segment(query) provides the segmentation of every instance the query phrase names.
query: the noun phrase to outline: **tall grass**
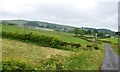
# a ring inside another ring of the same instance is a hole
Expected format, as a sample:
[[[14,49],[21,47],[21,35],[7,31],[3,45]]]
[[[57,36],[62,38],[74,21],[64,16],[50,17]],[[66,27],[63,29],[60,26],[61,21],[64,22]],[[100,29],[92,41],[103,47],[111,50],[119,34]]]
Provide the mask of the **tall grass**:
[[[15,60],[8,59],[4,60],[3,58],[2,63],[2,71],[10,70],[8,71],[12,70],[16,71],[25,70],[34,70],[34,67],[30,64],[29,64],[25,61],[21,60],[17,60],[13,59]]]

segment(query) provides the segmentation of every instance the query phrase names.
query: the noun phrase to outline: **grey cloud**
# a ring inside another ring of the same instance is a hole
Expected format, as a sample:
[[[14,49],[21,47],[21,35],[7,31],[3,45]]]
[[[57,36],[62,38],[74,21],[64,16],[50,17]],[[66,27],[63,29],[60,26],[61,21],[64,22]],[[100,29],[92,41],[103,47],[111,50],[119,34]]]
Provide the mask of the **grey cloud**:
[[[78,12],[73,9],[75,8],[73,8],[67,4],[60,4],[56,5],[58,4],[50,5],[52,4],[45,5],[47,4],[39,5],[30,6],[33,7],[33,10],[28,10],[30,9],[23,11],[22,11],[18,13],[12,13],[8,11],[7,12],[5,11],[0,11],[0,18],[21,18],[25,19],[36,20],[52,22],[59,23],[59,24],[75,26],[80,27],[84,26],[89,27],[94,27],[101,28],[99,27],[107,28],[113,30],[118,30],[116,29],[117,25],[117,16],[110,20],[114,20],[109,22],[113,22],[111,23],[105,21],[110,17],[115,16],[113,15],[117,14],[117,3],[110,2],[112,3],[106,2],[100,2],[99,1],[98,6],[96,6],[96,9],[87,11],[82,10],[78,10]],[[102,20],[102,25],[101,23]]]

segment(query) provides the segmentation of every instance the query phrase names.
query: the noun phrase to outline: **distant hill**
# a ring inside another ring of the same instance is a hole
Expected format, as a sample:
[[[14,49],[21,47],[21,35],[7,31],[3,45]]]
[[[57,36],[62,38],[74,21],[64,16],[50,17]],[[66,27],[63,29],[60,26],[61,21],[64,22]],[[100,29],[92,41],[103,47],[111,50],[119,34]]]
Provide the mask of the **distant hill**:
[[[30,21],[24,20],[0,20],[4,23],[9,23],[18,24],[22,24],[22,25]]]
[[[73,33],[73,31],[76,27],[69,26],[56,24],[55,23],[51,23],[38,21],[34,21],[22,20],[0,20],[0,23],[7,24],[17,24],[21,26],[24,26],[37,27],[50,29],[57,31],[61,31],[64,32]],[[99,32],[107,32],[114,36],[115,34],[115,32],[107,29],[97,29]],[[79,29],[90,30],[92,31],[96,29],[95,28],[90,28],[84,27]]]
[[[62,25],[51,23],[38,21],[34,21],[20,20],[3,20],[2,23],[5,24],[12,24],[10,23],[14,24],[18,24],[22,26],[29,26],[36,27],[45,28],[52,29],[56,31],[62,31],[72,33],[75,27]]]

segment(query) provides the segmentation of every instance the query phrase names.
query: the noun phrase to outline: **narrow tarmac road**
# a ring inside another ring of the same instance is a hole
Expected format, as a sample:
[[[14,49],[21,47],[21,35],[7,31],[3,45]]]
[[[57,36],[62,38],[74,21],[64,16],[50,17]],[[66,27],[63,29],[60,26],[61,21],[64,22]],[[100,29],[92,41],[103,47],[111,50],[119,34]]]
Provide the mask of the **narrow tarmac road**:
[[[110,44],[106,44],[106,50],[105,57],[102,64],[101,69],[102,70],[118,70],[119,68],[118,67],[120,63],[119,64],[120,60],[120,59],[119,59],[117,54],[111,49]],[[118,61],[119,61],[119,62],[118,63]]]

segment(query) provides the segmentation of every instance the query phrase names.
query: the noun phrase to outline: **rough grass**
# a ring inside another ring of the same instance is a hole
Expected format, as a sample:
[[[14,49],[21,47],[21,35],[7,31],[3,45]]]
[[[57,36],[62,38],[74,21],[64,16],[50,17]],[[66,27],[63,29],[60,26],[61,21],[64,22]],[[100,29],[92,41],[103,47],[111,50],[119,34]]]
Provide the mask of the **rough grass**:
[[[113,49],[119,56],[120,54],[120,50],[119,52],[120,49],[118,47],[118,38],[117,37],[113,38],[112,39],[110,38],[99,39],[105,42],[108,41],[106,42],[110,42],[112,50]],[[120,47],[120,46],[119,45],[119,47]]]
[[[98,50],[93,49],[91,50],[82,50],[82,49],[77,52],[73,52],[61,50],[53,49],[54,48],[42,47],[38,46],[27,43],[22,42],[14,40],[4,39],[2,41],[2,53],[3,61],[3,65],[7,63],[10,63],[5,67],[8,71],[9,70],[13,68],[15,69],[16,68],[21,69],[21,65],[25,66],[26,68],[23,67],[22,69],[27,70],[25,69],[34,70],[62,70],[60,69],[65,70],[69,70],[67,69],[74,70],[99,70],[99,68],[102,62],[104,55],[104,50],[105,46],[103,44],[99,45],[100,47],[100,49]],[[9,65],[11,65],[13,66],[9,68]]]
[[[104,41],[108,41],[115,44],[118,44],[118,38],[117,37],[113,38],[108,38],[98,39]]]
[[[3,58],[8,58],[6,57],[13,58],[21,58],[27,60],[29,61],[27,62],[31,61],[29,62],[34,63],[36,61],[42,59],[40,60],[45,59],[46,59],[50,57],[52,54],[52,56],[57,54],[59,55],[66,56],[67,56],[71,53],[68,51],[60,50],[46,47],[42,47],[30,44],[17,41],[14,40],[2,39],[2,48]]]
[[[99,68],[101,64],[104,57],[105,51],[105,45],[103,44],[98,44],[99,49],[97,50],[96,50],[92,47],[91,49],[87,48],[89,49],[86,48],[88,44],[93,45],[95,44],[90,42],[89,42],[85,40],[73,37],[73,35],[68,33],[60,32],[39,30],[33,29],[25,29],[24,31],[24,28],[16,26],[7,26],[3,25],[3,31],[15,32],[22,33],[27,32],[27,33],[31,32],[43,35],[49,35],[58,36],[60,39],[65,41],[68,42],[80,43],[85,49],[86,50],[80,49],[76,49],[76,52],[74,52],[62,50],[55,49],[46,47],[42,47],[32,44],[19,41],[14,40],[4,39],[2,41],[2,49],[3,65],[7,63],[8,63],[5,68],[6,68],[7,66],[9,71],[9,68],[21,68],[21,65],[25,66],[25,68],[23,67],[24,70],[28,69],[33,70],[31,69],[38,70],[72,70],[99,70]],[[13,67],[8,67],[11,66],[12,65]]]
[[[111,48],[120,56],[120,50],[119,52],[120,48],[119,50],[118,45],[115,44],[111,44]],[[119,47],[120,47],[120,46],[119,45]]]
[[[7,71],[5,70],[11,70],[18,71],[22,70],[20,71],[27,70],[34,70],[34,67],[30,64],[29,64],[25,61],[21,59],[22,60],[13,59],[15,60],[8,59],[4,59],[6,60],[2,60],[2,71],[5,72]]]

